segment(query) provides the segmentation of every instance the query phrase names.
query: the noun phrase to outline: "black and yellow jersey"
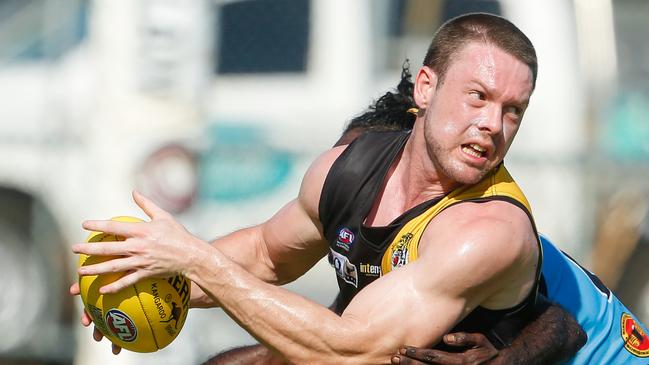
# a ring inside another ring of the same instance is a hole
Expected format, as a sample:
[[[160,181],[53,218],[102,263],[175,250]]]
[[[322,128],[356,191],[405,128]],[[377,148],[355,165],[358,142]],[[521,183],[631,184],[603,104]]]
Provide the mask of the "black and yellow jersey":
[[[329,260],[336,272],[340,291],[334,310],[340,314],[359,291],[371,282],[397,268],[417,259],[420,239],[429,222],[444,209],[463,202],[478,202],[498,199],[512,203],[524,210],[534,225],[529,204],[522,192],[502,164],[477,184],[458,188],[446,195],[422,203],[405,212],[386,226],[368,227],[364,223],[381,188],[390,167],[405,145],[410,132],[368,132],[358,138],[347,147],[331,167],[324,184],[319,204],[320,218],[324,233],[330,245]],[[453,331],[482,332],[499,348],[510,342],[520,326],[526,321],[533,308],[536,298],[538,284],[523,302],[510,309],[494,310],[478,307],[456,326]]]

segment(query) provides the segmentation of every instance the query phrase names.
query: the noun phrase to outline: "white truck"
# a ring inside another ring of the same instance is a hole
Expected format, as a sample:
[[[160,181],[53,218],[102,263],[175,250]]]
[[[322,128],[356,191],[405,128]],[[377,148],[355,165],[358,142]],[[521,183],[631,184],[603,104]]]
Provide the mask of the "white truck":
[[[63,1],[4,1],[0,6],[0,99],[0,222],[0,362],[25,359],[50,363],[71,363],[77,351],[79,301],[69,296],[68,287],[75,280],[75,260],[68,246],[85,238],[79,223],[91,217],[103,218],[123,214],[140,214],[129,200],[130,191],[138,185],[173,210],[184,210],[193,200],[196,178],[194,153],[187,149],[202,121],[195,99],[197,88],[189,84],[200,79],[201,58],[199,23],[190,20],[193,9],[183,6],[184,17],[169,16],[168,7],[161,10],[152,2],[67,0]]]

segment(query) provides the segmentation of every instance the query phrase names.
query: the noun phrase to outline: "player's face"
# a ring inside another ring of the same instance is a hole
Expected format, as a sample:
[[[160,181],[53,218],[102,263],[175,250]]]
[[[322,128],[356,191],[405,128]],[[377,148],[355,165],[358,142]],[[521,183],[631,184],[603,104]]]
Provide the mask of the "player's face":
[[[441,176],[462,184],[473,184],[481,180],[485,175],[502,161],[517,132],[532,92],[532,72],[526,64],[495,46],[472,41],[460,51],[453,58],[443,81],[430,89],[430,102],[426,109],[424,130],[429,156]]]

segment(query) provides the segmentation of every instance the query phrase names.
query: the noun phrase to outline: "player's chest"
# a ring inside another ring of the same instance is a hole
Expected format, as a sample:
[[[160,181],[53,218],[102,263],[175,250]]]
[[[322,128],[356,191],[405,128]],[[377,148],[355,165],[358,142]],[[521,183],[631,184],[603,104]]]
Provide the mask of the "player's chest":
[[[341,290],[345,289],[355,291],[360,290],[389,271],[405,265],[416,258],[417,245],[412,240],[414,236],[411,232],[402,231],[402,225],[393,225],[379,228],[357,227],[341,227],[335,239],[330,241],[329,261],[336,273]]]

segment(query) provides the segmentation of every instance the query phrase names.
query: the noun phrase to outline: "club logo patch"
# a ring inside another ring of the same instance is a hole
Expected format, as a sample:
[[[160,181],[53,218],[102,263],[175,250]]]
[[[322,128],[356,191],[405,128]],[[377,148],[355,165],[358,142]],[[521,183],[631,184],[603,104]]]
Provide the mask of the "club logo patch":
[[[630,352],[636,356],[641,357],[649,357],[649,338],[640,325],[628,313],[623,313],[621,321],[621,335],[624,341],[624,347]]]
[[[395,269],[405,265],[408,263],[409,244],[413,236],[413,233],[407,233],[402,236],[397,244],[391,247],[391,263],[392,269]]]
[[[350,247],[353,242],[355,237],[353,232],[350,229],[346,228],[342,228],[339,232],[338,237],[336,242],[336,246],[343,249],[347,251],[349,251]]]
[[[334,268],[338,277],[342,279],[345,282],[357,288],[358,286],[358,273],[355,265],[350,262],[347,257],[337,252],[331,250],[331,264]]]
[[[137,328],[134,323],[126,314],[121,311],[117,309],[112,309],[107,312],[106,317],[106,322],[107,326],[111,333],[121,340],[125,342],[133,342],[137,337]]]

